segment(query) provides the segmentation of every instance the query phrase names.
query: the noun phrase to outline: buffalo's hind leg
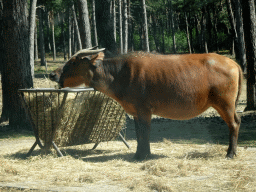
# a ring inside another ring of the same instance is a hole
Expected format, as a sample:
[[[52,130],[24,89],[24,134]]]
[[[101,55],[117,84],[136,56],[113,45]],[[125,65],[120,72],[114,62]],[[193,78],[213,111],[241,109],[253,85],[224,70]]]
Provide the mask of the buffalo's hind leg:
[[[218,108],[217,110],[223,119],[227,124],[229,128],[229,146],[226,157],[229,158],[233,158],[236,153],[237,143],[239,130],[241,122],[240,117],[236,114],[235,107],[228,107],[228,105],[225,106],[227,107]]]
[[[139,113],[138,117],[134,117],[136,134],[137,138],[137,149],[134,159],[139,160],[143,160],[148,157],[151,153],[150,152],[150,144],[149,139],[150,135],[151,119],[151,115],[150,113],[142,112],[144,113]]]
[[[229,147],[227,153],[227,158],[233,158],[234,155],[236,155],[237,142],[238,138],[239,131],[241,122],[241,118],[238,116],[236,112],[234,112],[234,119],[235,121],[230,124],[232,125],[229,125],[229,132],[230,130],[229,137]]]

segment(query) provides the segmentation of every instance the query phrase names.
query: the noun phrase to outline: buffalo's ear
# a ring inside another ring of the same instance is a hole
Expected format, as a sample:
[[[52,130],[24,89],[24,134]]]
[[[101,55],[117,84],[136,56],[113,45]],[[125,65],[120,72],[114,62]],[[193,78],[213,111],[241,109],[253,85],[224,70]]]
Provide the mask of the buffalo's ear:
[[[93,66],[97,67],[99,63],[101,63],[103,61],[104,57],[105,56],[103,52],[99,52],[98,54],[94,55],[91,56],[90,62]]]
[[[91,55],[86,56],[80,57],[80,60],[89,60],[90,61],[91,59]]]
[[[105,56],[103,52],[99,52],[98,54],[90,55],[81,57],[80,59],[85,59],[90,61],[91,64],[92,62],[93,66],[97,60],[99,60],[103,61],[103,60]]]
[[[103,60],[105,56],[103,52],[99,52],[98,54],[94,55],[93,54],[91,58],[91,62],[94,66],[97,62],[98,61],[103,61]]]

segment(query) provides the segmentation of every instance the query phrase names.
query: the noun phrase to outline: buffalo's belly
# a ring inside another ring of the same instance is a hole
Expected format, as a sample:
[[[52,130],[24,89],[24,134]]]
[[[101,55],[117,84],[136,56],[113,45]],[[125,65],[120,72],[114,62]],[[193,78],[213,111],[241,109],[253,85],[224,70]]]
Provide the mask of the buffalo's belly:
[[[199,115],[205,111],[206,110],[198,110],[194,109],[190,110],[182,109],[168,108],[170,109],[164,109],[153,111],[153,114],[156,115],[166,118],[172,119],[175,120],[187,120],[195,117]]]
[[[193,118],[199,115],[208,109],[211,105],[208,101],[207,99],[201,99],[202,103],[192,102],[185,102],[185,101],[177,103],[175,102],[166,102],[159,105],[152,105],[152,114],[153,114],[166,118],[177,120],[185,120]]]

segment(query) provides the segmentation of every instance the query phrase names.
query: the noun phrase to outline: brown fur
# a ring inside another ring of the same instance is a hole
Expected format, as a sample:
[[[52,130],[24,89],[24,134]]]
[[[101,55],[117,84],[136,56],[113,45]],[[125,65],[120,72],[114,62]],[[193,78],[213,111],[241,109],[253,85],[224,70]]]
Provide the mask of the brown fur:
[[[196,54],[174,55],[157,55],[140,52],[103,60],[103,52],[97,55],[89,56],[81,60],[75,59],[66,63],[61,74],[59,82],[62,87],[77,85],[84,83],[89,86],[93,87],[118,101],[128,113],[134,116],[138,144],[135,159],[145,159],[150,153],[149,137],[151,117],[152,114],[158,115],[167,118],[180,120],[189,119],[197,116],[210,107],[215,108],[229,127],[230,133],[230,141],[227,156],[231,158],[235,155],[240,124],[240,120],[236,113],[235,108],[241,91],[242,77],[241,67],[232,60],[226,57],[215,54]]]

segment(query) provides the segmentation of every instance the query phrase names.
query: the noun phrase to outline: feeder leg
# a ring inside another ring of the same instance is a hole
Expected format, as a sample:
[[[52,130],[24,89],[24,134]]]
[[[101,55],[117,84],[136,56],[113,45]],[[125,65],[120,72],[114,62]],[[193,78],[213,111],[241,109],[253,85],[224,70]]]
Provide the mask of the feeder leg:
[[[57,154],[61,157],[63,157],[63,155],[59,149],[53,141],[52,140],[52,144],[54,148],[57,152]]]
[[[119,135],[124,144],[126,145],[129,150],[130,148],[130,146],[129,145],[124,138],[120,132],[119,131]]]
[[[26,157],[29,157],[35,148],[38,143],[36,142],[38,141],[36,141],[31,148],[27,154]]]
[[[96,148],[99,144],[100,143],[95,143],[94,148],[93,146],[92,150],[96,149]]]

